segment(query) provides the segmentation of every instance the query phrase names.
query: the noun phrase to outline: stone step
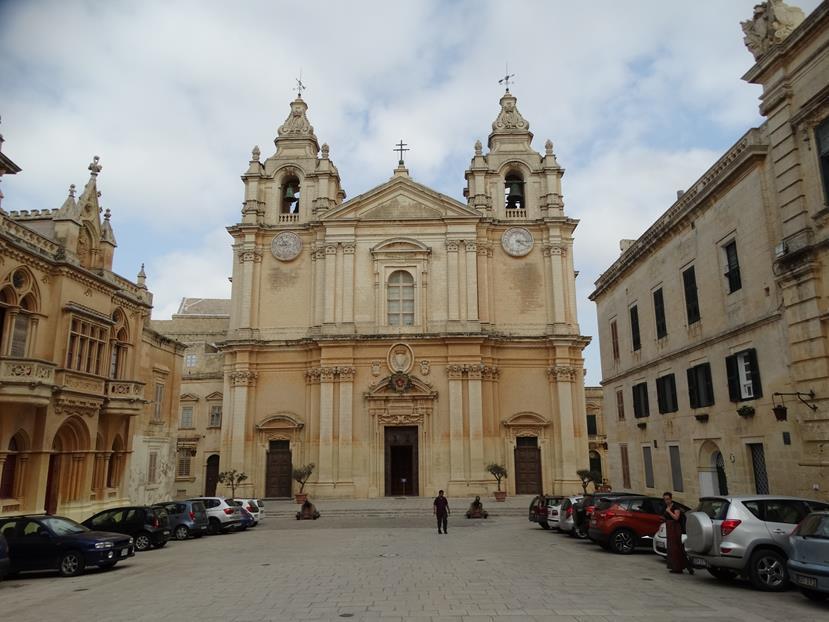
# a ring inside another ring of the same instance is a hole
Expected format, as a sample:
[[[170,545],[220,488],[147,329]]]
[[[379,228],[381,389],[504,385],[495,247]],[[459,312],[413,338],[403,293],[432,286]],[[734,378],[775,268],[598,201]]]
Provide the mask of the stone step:
[[[374,509],[344,509],[326,508],[325,502],[323,501],[317,504],[318,510],[327,517],[351,517],[384,518],[428,517],[432,515],[432,508],[417,508],[388,510]],[[276,509],[268,507],[266,502],[265,512],[267,518],[294,517],[299,508],[299,504],[287,509],[283,507]],[[522,508],[486,508],[492,518],[500,516],[527,516],[527,510]],[[465,507],[463,512],[456,512],[462,515],[466,512]]]

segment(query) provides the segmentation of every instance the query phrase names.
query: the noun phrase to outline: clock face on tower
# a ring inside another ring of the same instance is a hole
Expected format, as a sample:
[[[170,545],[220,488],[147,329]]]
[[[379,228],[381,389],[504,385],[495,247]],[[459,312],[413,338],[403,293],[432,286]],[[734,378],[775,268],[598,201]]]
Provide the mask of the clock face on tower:
[[[300,253],[302,249],[302,242],[299,236],[292,232],[281,232],[272,240],[271,251],[275,258],[281,261],[290,261],[296,258]]]
[[[514,257],[521,257],[527,255],[532,249],[534,240],[530,231],[522,227],[513,227],[506,230],[503,234],[501,240],[502,246],[506,253]]]

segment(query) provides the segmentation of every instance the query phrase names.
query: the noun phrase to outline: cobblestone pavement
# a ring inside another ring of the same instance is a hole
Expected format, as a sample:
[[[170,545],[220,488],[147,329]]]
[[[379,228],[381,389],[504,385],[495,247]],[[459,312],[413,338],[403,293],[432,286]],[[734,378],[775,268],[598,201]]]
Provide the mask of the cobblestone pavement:
[[[322,501],[323,517],[316,522],[274,518],[247,532],[168,544],[166,548],[143,553],[107,572],[92,570],[82,577],[62,579],[51,574],[27,575],[0,583],[0,619],[16,621],[139,620],[212,620],[251,622],[261,620],[421,620],[444,621],[525,620],[751,620],[829,620],[829,607],[811,603],[794,590],[781,594],[758,593],[742,583],[724,585],[702,571],[693,576],[669,574],[659,558],[645,551],[629,556],[612,555],[591,544],[538,528],[520,516],[501,516],[475,522],[452,516],[448,535],[437,535],[430,515],[395,519],[343,516],[326,520]]]

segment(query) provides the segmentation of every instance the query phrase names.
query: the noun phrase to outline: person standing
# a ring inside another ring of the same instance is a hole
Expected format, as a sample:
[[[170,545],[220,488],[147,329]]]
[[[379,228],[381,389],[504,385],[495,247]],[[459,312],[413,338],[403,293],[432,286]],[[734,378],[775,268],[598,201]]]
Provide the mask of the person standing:
[[[690,574],[694,574],[693,568],[688,562],[682,541],[682,526],[683,516],[682,511],[678,506],[673,503],[672,493],[666,491],[663,495],[663,500],[665,504],[665,508],[663,515],[666,525],[667,553],[667,565],[671,573],[682,573],[687,568]]]
[[[433,510],[433,514],[436,516],[439,535],[441,532],[441,527],[443,535],[447,533],[448,514],[450,513],[448,500],[444,495],[444,491],[439,489],[438,496],[434,499]]]

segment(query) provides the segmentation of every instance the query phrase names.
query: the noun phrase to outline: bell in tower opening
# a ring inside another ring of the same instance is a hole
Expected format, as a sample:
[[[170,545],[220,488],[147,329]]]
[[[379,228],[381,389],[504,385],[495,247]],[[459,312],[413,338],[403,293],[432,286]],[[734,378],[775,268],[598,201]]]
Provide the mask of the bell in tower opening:
[[[505,180],[505,205],[506,209],[524,209],[523,181],[521,177],[514,173],[510,173]]]
[[[291,214],[298,213],[300,193],[300,187],[299,182],[295,177],[291,177],[285,180],[281,211],[282,214]]]

